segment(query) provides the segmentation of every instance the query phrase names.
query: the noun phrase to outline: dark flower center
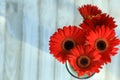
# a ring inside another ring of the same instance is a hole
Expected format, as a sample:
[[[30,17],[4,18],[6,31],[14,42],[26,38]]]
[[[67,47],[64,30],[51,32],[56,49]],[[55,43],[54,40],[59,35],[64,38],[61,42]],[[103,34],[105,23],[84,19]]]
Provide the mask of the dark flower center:
[[[103,40],[98,40],[96,44],[97,49],[102,51],[106,49],[107,45],[105,41]]]
[[[86,65],[88,64],[88,59],[84,58],[82,59],[81,59],[80,63],[85,66]]]
[[[89,67],[89,66],[91,62],[90,58],[86,56],[82,56],[78,58],[77,62],[78,66],[82,68],[86,68]]]
[[[69,51],[69,50],[73,48],[75,44],[74,45],[74,41],[70,40],[66,40],[64,43],[64,49]]]

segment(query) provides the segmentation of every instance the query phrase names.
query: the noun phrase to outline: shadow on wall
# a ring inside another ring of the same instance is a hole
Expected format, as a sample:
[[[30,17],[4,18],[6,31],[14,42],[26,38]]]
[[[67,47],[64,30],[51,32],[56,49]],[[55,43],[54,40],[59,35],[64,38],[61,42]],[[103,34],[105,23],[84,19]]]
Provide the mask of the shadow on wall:
[[[15,2],[7,3],[7,7],[6,18],[7,16],[6,25],[6,34],[8,34],[13,38],[26,43],[32,45],[32,46],[40,49],[41,50],[46,51],[44,52],[49,52],[49,48],[48,43],[49,45],[49,40],[50,36],[54,33],[57,27],[61,27],[65,25],[73,25],[74,19],[73,17],[75,14],[80,16],[78,17],[76,17],[76,21],[78,24],[79,26],[79,22],[81,18],[78,11],[77,10],[77,6],[74,6],[74,3],[65,1],[66,2],[61,3],[61,1],[56,1],[53,3],[46,3],[46,5],[45,6],[40,5],[40,4],[44,4],[41,2],[39,5],[39,10],[38,8],[37,10],[38,6],[36,6],[36,3],[30,3],[25,5],[24,4],[16,4]],[[24,7],[24,9],[19,7],[17,6],[22,6],[24,5]],[[27,10],[30,6],[31,8],[31,10]],[[55,5],[53,7],[49,7],[53,5],[54,3]],[[73,18],[73,21],[69,20]],[[60,5],[63,4],[62,6]],[[36,10],[36,14],[35,12]],[[64,11],[64,15],[63,13]],[[13,15],[14,13],[14,17]],[[59,19],[61,20],[58,20]]]

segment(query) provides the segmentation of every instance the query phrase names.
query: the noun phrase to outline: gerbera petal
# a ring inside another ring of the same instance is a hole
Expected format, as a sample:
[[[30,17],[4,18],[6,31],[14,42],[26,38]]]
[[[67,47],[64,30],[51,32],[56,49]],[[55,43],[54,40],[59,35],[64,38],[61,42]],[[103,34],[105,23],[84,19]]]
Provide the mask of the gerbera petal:
[[[79,44],[83,44],[85,40],[85,38],[83,38],[83,36],[86,37],[82,34],[85,34],[83,32],[79,27],[75,26],[64,26],[63,29],[59,28],[58,27],[58,31],[55,32],[50,38],[49,44],[50,48],[49,46],[50,54],[54,54],[52,55],[59,61],[63,63],[65,63],[68,58],[67,59],[68,55],[72,54],[70,52],[71,49],[75,47],[75,46]]]
[[[120,44],[120,39],[119,39],[116,37],[114,29],[111,29],[110,27],[102,25],[101,27],[97,27],[96,29],[89,32],[90,33],[86,35],[86,42],[89,42],[90,45],[98,50],[100,55],[101,55],[101,57],[100,62],[104,64],[104,63],[111,62],[111,60],[110,56],[112,55],[112,56],[116,54],[117,54],[117,49],[115,47]],[[92,36],[93,34],[94,38]]]
[[[90,31],[92,29],[93,30],[97,28],[95,27],[101,27],[103,25],[109,27],[111,29],[113,29],[117,27],[116,22],[115,24],[114,18],[110,19],[112,18],[108,15],[104,13],[102,14],[100,14],[100,15],[93,18],[89,20],[89,19],[82,21],[84,22],[80,24],[80,28],[81,26],[85,31],[88,30]]]
[[[64,27],[63,26],[65,36],[69,36],[70,34],[70,28]],[[70,27],[71,27],[71,26],[70,25]]]
[[[90,19],[95,16],[102,13],[103,12],[99,9],[97,8],[99,7],[89,4],[82,6],[78,8],[79,13],[81,14],[84,19]]]
[[[83,76],[85,74],[90,75],[92,73],[100,71],[98,69],[100,68],[101,64],[99,64],[99,62],[100,56],[99,58],[100,55],[96,52],[95,48],[94,50],[88,45],[82,46],[84,45],[79,45],[75,47],[76,48],[71,49],[71,53],[75,53],[73,54],[69,57],[71,58],[68,57],[69,61],[70,64],[73,68],[78,74],[78,76]],[[77,54],[79,53],[79,55],[76,55]],[[78,52],[76,53],[74,52]],[[76,56],[76,58],[74,57]],[[96,58],[97,56],[97,60]],[[97,55],[94,55],[95,54]]]
[[[111,54],[112,56],[116,55],[118,50],[120,49],[117,48],[113,48]]]
[[[65,37],[64,33],[62,29],[58,28],[58,32],[55,33],[57,34],[55,35],[59,35],[64,38],[65,38]],[[56,37],[58,36],[55,36]],[[54,36],[53,36],[53,37],[54,37]]]

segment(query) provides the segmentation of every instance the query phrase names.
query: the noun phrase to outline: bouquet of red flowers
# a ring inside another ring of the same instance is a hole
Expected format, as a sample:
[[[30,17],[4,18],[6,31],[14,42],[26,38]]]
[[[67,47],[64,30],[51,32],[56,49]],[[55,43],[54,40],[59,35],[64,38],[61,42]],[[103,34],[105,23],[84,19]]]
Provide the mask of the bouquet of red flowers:
[[[120,39],[117,38],[116,34],[115,29],[117,26],[115,23],[114,18],[107,14],[108,13],[103,13],[98,7],[93,5],[87,4],[88,5],[83,5],[83,6],[78,8],[79,13],[81,14],[83,18],[83,22],[78,26],[80,27],[74,26],[65,26],[61,29],[60,27],[50,38],[49,45],[50,46],[49,48],[50,52],[55,58],[56,59],[61,62],[64,63],[67,61],[77,73],[79,78],[81,76],[82,76],[85,74],[90,75],[94,73],[98,73],[100,69],[102,66],[103,65],[108,63],[111,62],[111,56],[112,56],[116,55],[118,50],[117,45],[119,45],[120,43]]]

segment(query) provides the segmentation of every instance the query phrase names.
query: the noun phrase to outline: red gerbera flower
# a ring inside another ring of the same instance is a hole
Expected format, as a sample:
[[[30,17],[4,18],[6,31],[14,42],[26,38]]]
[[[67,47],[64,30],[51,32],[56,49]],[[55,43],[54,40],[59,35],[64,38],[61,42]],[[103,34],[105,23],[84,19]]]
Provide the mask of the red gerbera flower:
[[[103,63],[111,62],[111,58],[110,57],[111,55],[115,55],[117,52],[118,48],[115,47],[120,44],[120,41],[116,36],[115,30],[114,30],[109,27],[102,25],[104,26],[99,27],[99,26],[93,31],[91,31],[88,35],[87,33],[86,40],[88,41],[85,41],[93,47],[96,48],[99,52],[99,53],[101,56],[100,62]]]
[[[104,13],[105,14],[101,14],[95,17],[90,20],[84,20],[82,24],[79,25],[85,30],[91,30],[92,28],[92,30],[96,28],[97,26],[101,27],[100,26],[104,25],[111,28],[112,29],[116,27],[117,25],[115,23],[114,18],[113,18],[108,15]]]
[[[79,13],[81,14],[84,19],[91,19],[96,16],[102,13],[103,12],[99,9],[98,8],[98,7],[90,4],[86,4],[88,5],[85,5],[81,7],[78,8]]]
[[[79,77],[85,75],[85,74],[90,75],[97,72],[98,74],[99,70],[100,66],[101,66],[99,62],[100,57],[101,57],[96,50],[90,47],[89,45],[85,46],[80,45],[72,49],[71,50],[72,55],[69,55],[69,62],[70,64],[73,68],[78,74]]]
[[[85,38],[83,37],[85,37],[83,32],[79,27],[73,26],[67,26],[69,27],[65,26],[64,25],[63,29],[61,29],[59,28],[57,32],[56,32],[50,37],[50,41],[49,42],[50,47],[49,50],[50,48],[50,53],[54,55],[55,58],[59,61],[63,63],[67,61],[66,60],[69,58],[67,57],[70,53],[70,50],[76,46],[76,45],[80,44],[84,44],[85,40]]]

